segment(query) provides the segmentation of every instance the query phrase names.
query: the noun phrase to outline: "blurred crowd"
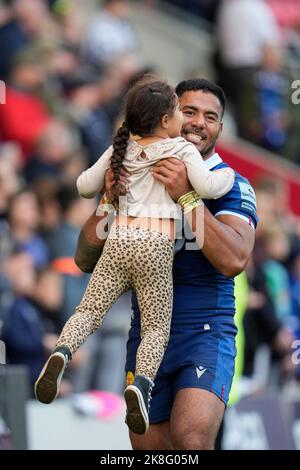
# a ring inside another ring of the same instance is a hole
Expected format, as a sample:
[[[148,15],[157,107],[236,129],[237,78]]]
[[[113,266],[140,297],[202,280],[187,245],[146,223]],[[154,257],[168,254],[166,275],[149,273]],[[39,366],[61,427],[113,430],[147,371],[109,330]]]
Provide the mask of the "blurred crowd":
[[[78,175],[95,161],[111,143],[114,130],[120,116],[122,99],[132,79],[143,72],[144,66],[140,58],[138,42],[128,18],[128,3],[121,0],[106,0],[102,2],[86,2],[78,0],[14,0],[0,2],[0,78],[6,85],[6,103],[0,106],[0,339],[5,340],[7,361],[12,364],[24,364],[29,368],[31,384],[35,381],[46,358],[54,346],[59,332],[80,301],[90,276],[80,272],[73,260],[80,228],[96,207],[96,201],[79,198],[75,185]],[[89,339],[84,347],[76,354],[62,387],[62,395],[95,388],[120,393],[124,382],[125,349],[130,313],[130,297],[126,295],[119,302],[101,330]]]
[[[279,390],[295,398],[299,397],[300,385],[300,355],[299,351],[300,325],[300,232],[299,219],[294,217],[290,212],[288,206],[288,190],[284,183],[266,175],[257,180],[254,184],[256,195],[259,220],[256,236],[254,251],[245,271],[246,276],[247,290],[236,291],[237,302],[242,295],[246,298],[246,304],[241,323],[244,337],[242,379],[240,385],[241,396],[268,389]]]
[[[291,85],[300,78],[300,0],[160,0],[154,4],[166,3],[179,8],[206,21],[216,44],[212,60],[217,82],[224,88],[228,101],[228,108],[234,119],[237,133],[240,137],[300,164],[300,104],[291,100],[295,89]],[[300,354],[299,350],[300,328],[300,229],[299,220],[290,213],[288,189],[282,181],[267,176],[253,182],[256,191],[259,219],[254,253],[246,269],[245,286],[236,290],[237,303],[247,301],[242,320],[237,319],[243,331],[242,368],[238,394],[241,396],[261,391],[270,387],[298,397],[300,390]]]
[[[96,201],[80,199],[74,186],[79,173],[92,164],[111,143],[114,130],[120,119],[122,98],[133,80],[147,69],[140,56],[140,46],[128,17],[128,3],[124,0],[109,0],[90,2],[82,0],[0,0],[0,78],[6,85],[6,104],[0,104],[0,338],[6,342],[8,363],[27,365],[33,384],[63,325],[81,299],[90,276],[79,271],[73,260],[77,239],[81,226],[96,207]],[[282,2],[257,0],[191,1],[178,1],[171,2],[207,19],[215,25],[218,47],[215,59],[219,80],[227,93],[240,135],[260,145],[300,162],[300,147],[299,140],[300,114],[290,100],[289,79],[296,76],[300,66],[300,0]],[[296,363],[291,360],[294,341],[300,338],[300,223],[288,212],[286,187],[281,182],[265,178],[256,182],[256,188],[260,221],[254,254],[247,268],[248,304],[244,319],[245,337],[245,356],[244,375],[255,378],[263,363],[265,376],[275,381],[276,387],[297,382],[300,373]],[[101,330],[93,335],[75,356],[61,389],[62,396],[95,388],[121,393],[124,380],[125,347],[130,315],[130,298],[128,294],[119,301]]]
[[[300,89],[299,82],[293,89],[292,84],[300,78],[300,0],[162,0],[156,3],[169,4],[176,6],[191,14],[206,20],[214,38],[215,48],[212,60],[218,82],[224,89],[228,98],[231,112],[235,120],[238,135],[243,138],[300,164],[300,144],[298,136],[300,131],[300,120],[299,103],[293,102],[293,93]]]

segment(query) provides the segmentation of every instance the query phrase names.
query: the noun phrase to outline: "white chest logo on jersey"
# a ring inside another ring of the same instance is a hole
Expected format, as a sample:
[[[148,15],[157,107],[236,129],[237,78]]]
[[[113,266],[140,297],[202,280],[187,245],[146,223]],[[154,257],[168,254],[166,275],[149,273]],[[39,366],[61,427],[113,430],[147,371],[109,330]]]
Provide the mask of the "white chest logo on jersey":
[[[240,182],[238,182],[241,194],[241,198],[242,200],[251,202],[256,208],[256,197],[253,189],[248,183]]]

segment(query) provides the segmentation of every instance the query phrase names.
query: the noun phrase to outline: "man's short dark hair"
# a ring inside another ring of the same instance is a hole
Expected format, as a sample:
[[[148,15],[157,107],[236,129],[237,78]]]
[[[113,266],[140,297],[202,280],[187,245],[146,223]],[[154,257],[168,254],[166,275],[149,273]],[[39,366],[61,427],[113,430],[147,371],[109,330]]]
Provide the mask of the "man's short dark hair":
[[[209,92],[215,95],[218,99],[221,105],[222,109],[222,118],[225,112],[226,102],[226,98],[223,89],[217,85],[205,79],[201,78],[199,79],[194,79],[184,80],[179,83],[176,88],[176,93],[179,98],[186,92],[193,91],[198,91]]]

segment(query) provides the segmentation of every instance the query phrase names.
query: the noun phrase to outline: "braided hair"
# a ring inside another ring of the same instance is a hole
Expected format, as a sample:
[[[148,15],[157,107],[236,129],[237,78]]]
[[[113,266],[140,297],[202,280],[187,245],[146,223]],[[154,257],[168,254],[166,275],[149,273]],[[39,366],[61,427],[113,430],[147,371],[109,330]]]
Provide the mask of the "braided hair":
[[[127,124],[125,120],[122,125],[118,130],[113,140],[113,153],[111,159],[111,167],[113,171],[115,183],[112,189],[111,201],[115,208],[117,209],[119,205],[119,197],[126,194],[126,191],[124,187],[120,182],[120,171],[122,167],[122,163],[125,157],[127,147],[130,134],[130,132]]]
[[[172,116],[176,108],[178,100],[174,88],[166,82],[152,76],[147,75],[133,85],[129,90],[125,99],[125,120],[122,125],[118,130],[113,141],[113,154],[111,160],[111,165],[114,175],[115,183],[112,190],[112,204],[118,209],[120,195],[126,194],[126,190],[120,182],[120,172],[123,165],[123,161],[125,157],[130,134],[142,137],[152,136],[156,128],[160,125],[162,117],[167,114]]]

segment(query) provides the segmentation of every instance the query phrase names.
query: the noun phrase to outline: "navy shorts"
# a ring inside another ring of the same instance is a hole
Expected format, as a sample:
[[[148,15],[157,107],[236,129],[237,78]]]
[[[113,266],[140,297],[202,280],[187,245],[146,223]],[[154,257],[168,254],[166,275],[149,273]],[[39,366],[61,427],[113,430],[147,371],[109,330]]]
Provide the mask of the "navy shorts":
[[[235,342],[236,328],[231,324],[215,321],[200,323],[196,325],[172,325],[169,344],[155,380],[155,385],[152,392],[149,421],[153,424],[169,420],[176,393],[180,390],[186,388],[198,388],[207,390],[218,396],[226,406],[228,399],[234,373],[234,366],[236,351]],[[140,342],[140,330],[138,326],[131,326],[127,347],[127,357],[126,364],[127,384],[132,382],[135,369],[135,361],[137,349]]]

